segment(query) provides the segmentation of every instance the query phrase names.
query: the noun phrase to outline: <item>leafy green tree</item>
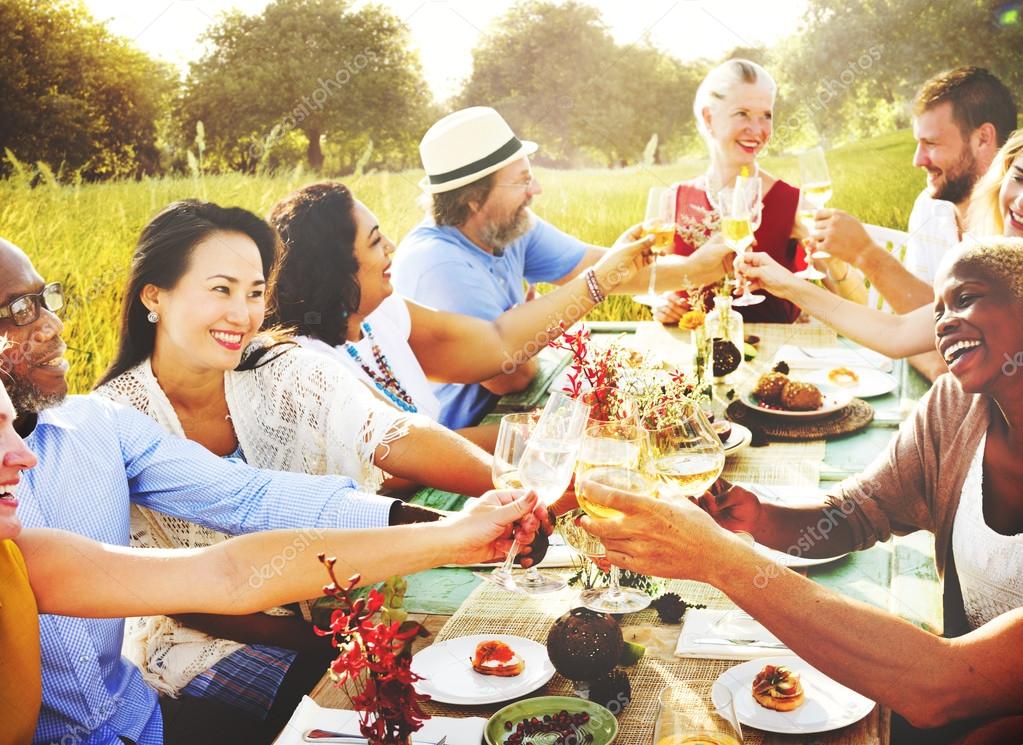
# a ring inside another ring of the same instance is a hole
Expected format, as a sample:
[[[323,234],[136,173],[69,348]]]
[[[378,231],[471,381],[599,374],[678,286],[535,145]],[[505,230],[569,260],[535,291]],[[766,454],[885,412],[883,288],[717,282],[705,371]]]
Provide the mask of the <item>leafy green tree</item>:
[[[406,27],[398,18],[375,5],[355,10],[347,0],[274,0],[260,15],[248,16],[235,12],[226,16],[205,36],[212,48],[204,58],[192,65],[178,111],[185,139],[189,139],[197,121],[204,121],[211,160],[219,158],[221,167],[253,169],[292,131],[305,136],[308,165],[318,171],[324,164],[323,139],[328,138],[341,150],[342,169],[353,167],[372,139],[374,163],[386,163],[396,167],[416,163],[416,146],[433,113],[417,55],[408,48]]]
[[[812,128],[829,140],[876,134],[894,125],[907,125],[906,106],[922,82],[940,71],[963,65],[984,66],[1000,77],[1012,91],[1023,90],[1023,68],[1019,65],[1023,39],[1023,24],[1000,25],[994,5],[986,0],[963,0],[953,3],[936,3],[926,0],[811,0],[801,30],[772,49],[773,68],[783,84],[783,96],[790,107],[791,129]],[[781,122],[785,127],[786,115],[782,113]]]
[[[516,131],[542,144],[536,160],[544,164],[565,165],[595,162],[612,165],[638,162],[654,134],[671,150],[687,140],[684,133],[693,129],[689,106],[699,80],[692,65],[686,65],[647,44],[616,45],[595,8],[575,0],[559,3],[543,0],[528,0],[513,7],[490,28],[473,52],[473,73],[457,102],[462,106],[489,105],[499,110]],[[657,160],[666,148],[662,143],[655,156]]]
[[[160,165],[156,141],[156,123],[174,87],[174,74],[168,66],[155,62],[95,21],[81,5],[49,0],[0,0],[0,133],[0,145],[22,160],[41,161],[56,167],[66,177],[78,172],[86,180],[155,173]],[[0,163],[0,175],[9,172],[10,162]]]

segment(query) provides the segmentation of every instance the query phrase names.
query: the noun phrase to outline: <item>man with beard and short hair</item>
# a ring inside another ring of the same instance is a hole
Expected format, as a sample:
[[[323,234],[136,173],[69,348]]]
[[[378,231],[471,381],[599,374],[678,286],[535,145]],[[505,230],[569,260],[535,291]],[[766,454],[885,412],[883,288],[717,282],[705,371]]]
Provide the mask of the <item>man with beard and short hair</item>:
[[[818,210],[814,235],[822,249],[860,269],[892,311],[903,314],[933,301],[933,281],[941,258],[958,243],[964,230],[966,210],[973,187],[990,165],[995,154],[1017,125],[1017,110],[1009,89],[996,77],[984,68],[968,66],[942,72],[925,82],[915,97],[913,129],[917,144],[912,164],[927,171],[927,185],[917,198],[909,218],[906,252],[902,262],[870,238],[860,221],[840,209]],[[909,358],[912,365],[932,380],[947,371],[947,366],[935,351]]]
[[[429,197],[429,215],[402,240],[393,263],[392,280],[397,293],[427,306],[490,320],[527,299],[524,283],[546,282],[562,285],[593,266],[608,249],[587,244],[562,232],[529,210],[532,199],[543,191],[531,168],[529,158],[538,149],[535,143],[518,139],[498,112],[488,107],[471,107],[443,117],[428,130],[419,146],[426,175],[420,185]],[[441,422],[452,429],[476,425],[502,395],[526,389],[537,373],[536,358],[516,362],[514,369],[479,384],[444,384],[434,386],[442,405]],[[676,256],[658,258],[657,282],[659,291],[708,284],[722,277],[722,262],[730,251],[721,240],[688,257]],[[650,270],[642,270],[614,291],[625,294],[647,291]],[[635,240],[639,226],[632,227],[618,239]]]
[[[61,285],[45,282],[22,250],[0,238],[0,335],[10,343],[0,356],[0,369],[17,413],[15,428],[39,458],[39,465],[24,473],[19,492],[18,516],[26,527],[48,527],[66,529],[104,543],[127,546],[130,538],[129,506],[136,503],[231,534],[276,528],[365,527],[438,519],[439,513],[356,490],[354,482],[343,476],[319,476],[258,470],[237,461],[219,458],[196,442],[170,435],[146,415],[95,395],[68,397],[66,347],[60,336],[64,326],[56,314],[64,301]],[[59,742],[70,733],[91,743],[133,743],[151,745],[164,742],[164,726],[155,691],[146,685],[138,669],[121,656],[124,619],[61,618],[44,614],[40,619],[44,696],[34,741]],[[227,732],[209,735],[213,740],[227,742]]]

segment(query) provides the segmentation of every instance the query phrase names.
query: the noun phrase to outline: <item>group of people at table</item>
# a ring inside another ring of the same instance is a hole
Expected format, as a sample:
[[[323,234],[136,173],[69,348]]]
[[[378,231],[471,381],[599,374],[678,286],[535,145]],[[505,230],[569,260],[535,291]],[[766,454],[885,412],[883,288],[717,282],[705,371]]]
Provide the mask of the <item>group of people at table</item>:
[[[243,209],[190,200],[169,204],[143,228],[129,266],[116,356],[90,395],[67,396],[62,286],[44,281],[22,249],[0,240],[0,335],[3,339],[0,415],[0,741],[119,743],[270,742],[336,653],[307,626],[293,603],[318,596],[325,579],[316,554],[337,555],[339,569],[369,582],[438,565],[498,560],[516,536],[527,545],[551,520],[532,494],[491,490],[494,427],[478,424],[501,395],[524,389],[536,374],[535,352],[611,293],[639,292],[647,287],[652,241],[634,225],[609,248],[587,245],[534,215],[528,207],[541,188],[529,165],[537,144],[518,139],[495,110],[478,106],[445,116],[420,142],[430,214],[395,248],[368,207],[337,181],[311,184],[280,200],[266,221]],[[906,263],[873,243],[857,219],[837,209],[819,209],[811,236],[795,219],[799,190],[755,166],[771,137],[775,86],[766,69],[734,59],[711,71],[698,90],[693,111],[711,156],[707,173],[675,189],[678,216],[706,214],[710,195],[748,169],[763,180],[763,215],[755,249],[736,261],[736,272],[771,299],[741,310],[748,320],[788,323],[807,312],[880,353],[913,359],[938,379],[888,448],[865,473],[840,484],[815,508],[761,503],[754,493],[720,480],[697,504],[662,501],[595,486],[593,493],[625,518],[582,521],[621,567],[657,576],[695,579],[714,584],[818,669],[902,715],[904,733],[926,729],[926,741],[1020,742],[1023,694],[1019,651],[1023,638],[1023,375],[1018,362],[1023,345],[1023,136],[1006,86],[982,68],[959,68],[929,79],[916,98],[914,164],[926,170],[928,186],[914,204]],[[835,556],[917,528],[934,532],[944,597],[943,638],[776,566],[763,583],[765,558],[732,533],[740,530],[781,551],[804,543],[808,528],[828,523],[806,556]],[[715,233],[696,249],[677,236],[674,256],[658,258],[657,287],[668,295],[656,318],[672,324],[692,302],[676,290],[718,282],[735,257]],[[474,496],[461,513],[445,514],[378,494],[408,493],[417,484]],[[829,252],[822,287],[797,278],[803,239]],[[865,280],[884,297],[892,312],[865,307]],[[558,284],[550,293],[527,299],[525,284]]]

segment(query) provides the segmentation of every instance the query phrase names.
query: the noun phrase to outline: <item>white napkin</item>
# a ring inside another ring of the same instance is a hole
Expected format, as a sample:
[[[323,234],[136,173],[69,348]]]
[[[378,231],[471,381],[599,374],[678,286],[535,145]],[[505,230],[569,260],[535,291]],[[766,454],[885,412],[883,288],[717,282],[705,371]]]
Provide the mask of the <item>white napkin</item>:
[[[760,623],[738,610],[691,609],[686,611],[682,629],[675,651],[675,656],[704,659],[747,660],[789,653],[786,648],[777,646],[750,646],[726,643],[716,644],[695,642],[701,638],[744,639],[775,643],[780,641]]]
[[[314,728],[355,734],[359,732],[358,713],[354,711],[324,708],[320,706],[308,696],[305,695],[274,745],[304,745],[303,734],[307,731]],[[446,736],[446,745],[480,745],[487,719],[478,717],[459,718],[435,717],[425,722],[422,728],[413,735],[413,741],[421,741],[436,742]]]
[[[872,350],[860,347],[856,348],[842,346],[830,347],[804,347],[784,344],[775,355],[774,362],[784,361],[793,369],[824,369],[838,367],[871,367],[890,373],[894,367],[891,359]]]

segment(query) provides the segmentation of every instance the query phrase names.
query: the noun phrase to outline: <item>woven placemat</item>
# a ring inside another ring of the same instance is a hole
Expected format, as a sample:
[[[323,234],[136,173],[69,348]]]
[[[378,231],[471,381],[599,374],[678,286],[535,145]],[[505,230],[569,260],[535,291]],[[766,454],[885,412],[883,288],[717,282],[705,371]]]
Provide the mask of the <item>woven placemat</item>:
[[[794,420],[756,411],[738,401],[732,402],[727,409],[727,415],[729,419],[749,427],[757,427],[772,439],[788,441],[802,441],[826,439],[849,434],[860,430],[868,426],[874,417],[874,409],[869,403],[855,397],[848,405],[839,411],[829,415],[809,420]]]
[[[551,626],[557,618],[575,605],[576,591],[571,589],[542,596],[525,596],[507,592],[489,583],[484,583],[471,594],[438,634],[434,643],[472,634],[511,634],[525,637],[545,644]],[[619,732],[616,745],[651,745],[660,691],[668,686],[680,692],[697,688],[707,688],[693,692],[709,700],[711,682],[736,662],[732,661],[666,657],[647,654],[637,664],[626,668],[632,691],[632,701],[618,714]],[[877,710],[866,719],[836,732],[819,734],[805,739],[773,735],[749,728],[744,729],[744,745],[780,745],[784,743],[811,742],[822,745],[850,745],[877,744]],[[727,597],[709,585],[695,582],[672,580],[666,583],[666,591],[677,592],[690,603],[702,603],[712,608],[734,608]],[[424,707],[433,716],[489,716],[508,703],[469,707],[430,702]],[[655,611],[650,609],[620,618],[626,637],[632,627],[663,626],[663,633],[677,637],[679,625],[667,627],[659,623]],[[528,696],[557,695],[574,696],[574,683],[556,673],[547,685]]]

